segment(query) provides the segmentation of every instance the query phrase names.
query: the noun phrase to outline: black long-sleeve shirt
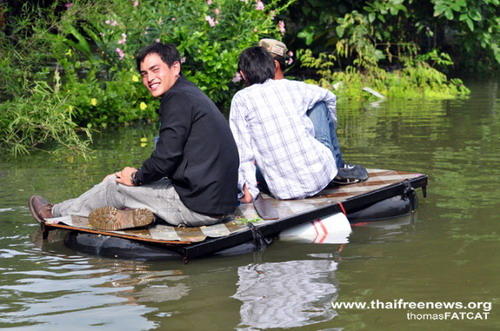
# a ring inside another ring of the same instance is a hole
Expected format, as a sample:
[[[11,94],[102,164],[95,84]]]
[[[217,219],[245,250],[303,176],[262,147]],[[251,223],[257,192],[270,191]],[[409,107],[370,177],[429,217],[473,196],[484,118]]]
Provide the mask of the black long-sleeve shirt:
[[[159,139],[155,149],[135,175],[136,182],[146,184],[164,177],[169,178],[185,206],[198,213],[213,215],[232,213],[236,207],[237,197],[237,186],[239,159],[236,145],[226,120],[216,106],[195,84],[180,76],[175,83],[161,98],[159,115],[160,119]]]

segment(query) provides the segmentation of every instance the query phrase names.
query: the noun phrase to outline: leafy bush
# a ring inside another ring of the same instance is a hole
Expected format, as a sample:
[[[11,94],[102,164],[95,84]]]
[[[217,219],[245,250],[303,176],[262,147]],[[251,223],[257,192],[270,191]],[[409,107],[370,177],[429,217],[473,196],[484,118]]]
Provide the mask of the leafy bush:
[[[161,41],[177,45],[183,60],[183,73],[203,90],[217,103],[222,104],[232,96],[235,86],[230,83],[236,71],[236,59],[244,48],[256,44],[262,36],[277,36],[280,31],[274,21],[274,16],[287,7],[291,0],[284,5],[278,5],[278,0],[265,5],[260,1],[208,0],[165,1],[161,2],[150,0],[134,1],[112,0],[104,2],[81,0],[74,3],[62,16],[60,20],[58,38],[64,36],[57,45],[67,45],[73,56],[87,59],[80,63],[95,76],[101,74],[100,79],[113,80],[131,68],[135,68],[134,55],[141,48],[155,41]],[[67,65],[75,65],[75,61],[67,61]],[[60,55],[64,50],[57,50]]]
[[[0,147],[7,148],[11,150],[15,155],[28,153],[30,149],[49,141],[54,141],[78,153],[86,153],[91,138],[89,129],[81,129],[72,121],[74,108],[67,105],[66,100],[62,98],[46,82],[37,82],[33,88],[31,97],[16,98],[15,100],[0,104],[0,111],[3,115],[0,119]],[[84,133],[87,139],[82,139],[78,133]]]
[[[384,97],[395,97],[408,99],[425,97],[430,98],[452,98],[466,95],[470,92],[459,79],[448,79],[446,75],[434,67],[445,68],[454,64],[450,56],[435,49],[423,55],[419,55],[419,48],[414,42],[383,42],[384,38],[390,39],[390,35],[384,35],[375,28],[373,22],[376,16],[365,15],[353,10],[337,20],[336,32],[339,37],[335,45],[335,51],[330,53],[321,53],[317,58],[312,55],[312,51],[308,50],[298,52],[303,67],[316,69],[320,77],[318,84],[336,91],[340,98],[351,100],[362,100],[376,97],[376,91]],[[388,8],[386,4],[376,1],[370,5],[381,13],[395,15],[401,11],[407,11],[399,0],[391,2],[393,6]],[[342,66],[341,60],[349,63],[343,71],[333,70]]]
[[[363,93],[369,88],[388,98],[401,98],[405,99],[424,98],[433,98],[440,99],[461,97],[470,93],[460,79],[448,79],[446,75],[440,72],[423,60],[426,56],[418,57],[414,60],[405,59],[409,65],[389,72],[375,65],[368,65],[363,59],[354,63],[365,63],[363,67],[348,66],[344,71],[333,70],[337,58],[332,54],[321,53],[316,59],[310,50],[297,52],[303,67],[316,69],[320,77],[319,80],[308,80],[308,82],[317,84],[334,91],[339,98],[339,102],[358,101],[377,98],[373,93]]]
[[[0,94],[5,102],[0,121],[0,145],[16,152],[26,152],[33,146],[53,139],[66,146],[80,147],[88,144],[88,135],[76,135],[80,127],[99,127],[155,117],[159,101],[152,98],[144,87],[136,70],[134,55],[138,50],[154,41],[176,44],[183,58],[182,73],[208,94],[210,98],[224,108],[238,86],[234,80],[237,58],[243,49],[258,42],[261,37],[277,37],[280,31],[274,17],[295,0],[262,2],[250,0],[237,1],[233,0],[136,1],[114,0],[102,1],[76,0],[61,11],[57,1],[48,9],[33,8],[26,4],[22,15],[18,17],[13,33],[9,36],[0,31],[1,72]],[[42,118],[49,118],[50,122],[44,122]],[[35,119],[30,123],[30,115]]]
[[[499,33],[498,0],[381,0],[359,1],[329,0],[300,1],[291,6],[287,14],[295,24],[290,25],[290,36],[296,36],[300,38],[290,38],[289,46],[294,49],[305,48],[312,49],[315,54],[331,50],[338,41],[354,31],[344,31],[344,24],[356,15],[371,24],[370,36],[379,50],[389,48],[397,54],[397,44],[409,43],[418,46],[424,54],[434,49],[450,54],[455,64],[453,69],[487,72],[491,73],[500,68],[500,48],[498,42]],[[341,59],[349,65],[349,59]]]

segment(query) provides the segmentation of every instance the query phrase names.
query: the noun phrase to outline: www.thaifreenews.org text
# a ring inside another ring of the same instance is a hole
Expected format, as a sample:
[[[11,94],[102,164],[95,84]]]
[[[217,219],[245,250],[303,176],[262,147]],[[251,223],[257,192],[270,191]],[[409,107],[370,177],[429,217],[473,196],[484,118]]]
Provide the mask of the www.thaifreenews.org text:
[[[429,302],[423,301],[419,302],[411,301],[406,301],[403,299],[398,299],[391,301],[387,301],[373,300],[369,302],[331,302],[333,309],[343,309],[374,310],[378,309],[383,310],[407,310],[406,316],[408,320],[487,320],[492,308],[492,302]],[[415,312],[418,310],[425,310],[425,313]],[[434,312],[426,312],[428,311],[436,311]]]

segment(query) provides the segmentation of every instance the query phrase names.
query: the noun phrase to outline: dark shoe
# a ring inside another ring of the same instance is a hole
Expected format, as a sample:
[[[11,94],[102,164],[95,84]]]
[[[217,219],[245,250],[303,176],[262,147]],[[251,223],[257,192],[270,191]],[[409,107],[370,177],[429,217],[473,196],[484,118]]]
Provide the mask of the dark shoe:
[[[338,172],[336,176],[332,181],[331,184],[343,185],[357,183],[365,181],[368,179],[368,172],[364,167],[360,165],[356,165],[345,163],[343,167],[338,169]]]
[[[29,201],[29,204],[30,210],[33,216],[39,223],[43,224],[47,218],[53,218],[52,211],[53,204],[50,204],[47,200],[40,196],[35,195],[37,196],[32,196]]]
[[[151,224],[154,219],[154,214],[149,210],[144,208],[138,209],[119,210],[113,207],[107,206],[105,207],[97,208],[91,211],[88,218],[89,224],[90,224],[97,229],[104,230],[118,230],[130,228],[141,227]]]

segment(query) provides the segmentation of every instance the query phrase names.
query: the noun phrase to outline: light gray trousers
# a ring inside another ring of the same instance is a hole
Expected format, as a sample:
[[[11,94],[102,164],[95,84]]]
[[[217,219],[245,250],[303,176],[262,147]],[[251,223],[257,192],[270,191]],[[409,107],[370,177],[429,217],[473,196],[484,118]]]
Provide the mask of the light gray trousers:
[[[107,206],[111,206],[119,209],[123,209],[127,208],[131,209],[146,208],[152,211],[156,215],[172,225],[198,226],[215,224],[221,220],[221,217],[214,217],[205,215],[192,211],[183,204],[179,197],[170,180],[164,178],[152,183],[141,186],[128,186],[116,183],[114,175],[106,180],[98,184],[77,198],[67,200],[55,205],[52,210],[53,216],[56,217],[69,215],[88,216],[93,209]]]

